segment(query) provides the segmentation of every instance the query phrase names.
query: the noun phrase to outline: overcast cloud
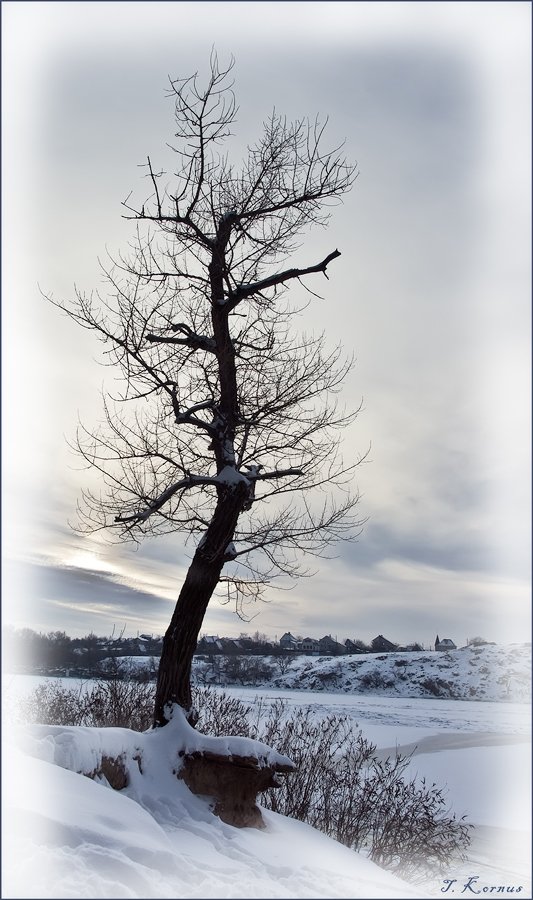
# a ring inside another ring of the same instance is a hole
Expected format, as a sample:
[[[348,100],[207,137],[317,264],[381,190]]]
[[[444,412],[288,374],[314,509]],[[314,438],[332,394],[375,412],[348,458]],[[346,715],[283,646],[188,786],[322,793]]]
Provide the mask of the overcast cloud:
[[[460,642],[479,632],[490,640],[522,640],[529,632],[530,530],[530,3],[18,3],[3,4],[4,104],[4,521],[7,597],[5,620],[45,630],[58,627],[72,634],[107,633],[126,622],[128,633],[165,631],[190,552],[179,537],[154,539],[135,549],[72,533],[76,499],[89,477],[65,446],[79,415],[90,424],[99,418],[99,389],[106,373],[97,363],[97,344],[41,300],[37,286],[65,298],[76,284],[87,291],[100,284],[97,257],[125,245],[132,226],[121,218],[121,202],[132,188],[140,194],[146,155],[165,166],[173,133],[172,107],[165,95],[168,78],[205,70],[213,43],[222,59],[235,55],[235,89],[239,106],[234,152],[252,142],[273,106],[288,117],[329,115],[331,142],[346,138],[346,151],[361,173],[344,205],[334,210],[329,229],[310,233],[294,262],[312,263],[338,247],[341,252],[320,301],[306,314],[306,328],[323,331],[358,359],[344,391],[347,405],[364,407],[344,440],[347,457],[371,452],[357,474],[361,515],[369,519],[359,539],[340,548],[338,560],[316,561],[316,574],[247,611],[256,617],[248,627],[214,600],[205,621],[206,633],[237,634],[240,630],[369,638],[384,632],[391,640],[430,643],[438,632]]]

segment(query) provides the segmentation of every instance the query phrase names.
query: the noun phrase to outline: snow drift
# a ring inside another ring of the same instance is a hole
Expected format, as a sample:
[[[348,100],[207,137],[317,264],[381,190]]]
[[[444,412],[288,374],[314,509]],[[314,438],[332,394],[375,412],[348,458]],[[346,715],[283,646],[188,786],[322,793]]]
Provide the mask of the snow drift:
[[[106,898],[241,898],[363,898],[422,897],[417,891],[364,858],[304,824],[263,810],[266,829],[234,828],[213,815],[211,799],[193,795],[175,775],[179,749],[222,748],[229,753],[252,752],[269,762],[291,763],[263,744],[240,738],[211,738],[195,733],[180,715],[163,729],[142,734],[123,729],[99,729],[53,726],[30,726],[13,731],[6,763],[11,777],[5,779],[4,817],[5,827],[3,879],[5,897]],[[103,775],[87,778],[81,772],[99,773],[104,757],[120,756],[128,767],[129,783],[122,791],[112,790]]]

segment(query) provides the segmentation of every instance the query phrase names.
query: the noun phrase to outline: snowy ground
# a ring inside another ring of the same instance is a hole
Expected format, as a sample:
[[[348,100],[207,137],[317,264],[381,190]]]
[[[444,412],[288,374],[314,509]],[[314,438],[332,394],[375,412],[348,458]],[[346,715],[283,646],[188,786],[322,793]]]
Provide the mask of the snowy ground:
[[[205,804],[173,780],[171,786],[154,766],[149,782],[118,793],[50,763],[42,758],[26,758],[17,778],[12,777],[11,763],[5,786],[12,796],[4,799],[4,897],[324,897],[441,897],[442,881],[422,890],[403,885],[356,854],[301,824],[266,812],[267,832],[234,829],[214,818]],[[513,888],[522,897],[531,898],[530,857],[531,766],[529,705],[523,703],[387,697],[272,689],[230,688],[225,690],[252,703],[257,695],[265,705],[273,697],[284,697],[291,706],[312,704],[317,716],[333,711],[349,715],[382,751],[418,747],[409,766],[420,776],[448,788],[451,808],[460,815],[464,812],[477,827],[468,862],[448,874],[456,881],[448,891],[463,894],[463,886],[477,876],[465,893],[496,893],[482,888]],[[25,692],[37,679],[6,679],[8,693]]]
[[[207,800],[194,796],[172,773],[180,746],[189,750],[207,741],[180,718],[164,729],[142,735],[122,729],[65,728],[60,726],[38,726],[11,732],[25,752],[15,763],[11,744],[5,762],[11,776],[5,779],[3,897],[106,898],[324,898],[416,898],[424,895],[355,853],[302,823],[265,811],[266,830],[232,828],[213,815]],[[128,787],[119,792],[76,773],[96,769],[103,755],[112,755],[122,752],[132,777]],[[265,746],[243,738],[218,738],[209,743],[228,744],[228,750],[260,754]],[[131,762],[140,757],[141,767]]]

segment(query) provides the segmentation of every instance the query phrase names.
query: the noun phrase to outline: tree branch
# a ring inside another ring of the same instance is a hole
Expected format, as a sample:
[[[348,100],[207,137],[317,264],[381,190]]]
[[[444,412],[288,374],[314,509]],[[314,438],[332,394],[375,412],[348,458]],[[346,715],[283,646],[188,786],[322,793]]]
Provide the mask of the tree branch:
[[[126,516],[116,516],[114,520],[117,523],[126,524],[124,523],[138,524],[145,521],[155,512],[162,508],[169,499],[180,490],[184,490],[193,487],[203,485],[217,485],[216,479],[202,476],[188,475],[186,478],[170,486],[143,510],[132,515]]]
[[[128,205],[126,201],[121,204],[135,214],[130,216],[125,215],[121,218],[128,220],[132,219],[150,221],[162,224],[165,223],[172,223],[176,225],[180,224],[184,225],[193,232],[200,244],[211,250],[214,242],[187,216],[181,216],[177,210],[175,215],[149,215],[144,212],[144,205],[141,211],[136,210],[135,208]]]
[[[337,258],[342,254],[336,249],[321,262],[315,265],[302,269],[293,268],[258,281],[254,283],[241,285],[229,294],[227,302],[230,308],[234,308],[241,301],[268,288],[275,286],[291,279],[298,278],[308,274],[319,272],[323,272],[327,278],[326,267],[332,260]]]
[[[213,407],[213,401],[209,400],[196,404],[183,412],[180,411],[177,402],[173,404],[174,408],[176,423],[189,423],[199,428],[203,429],[213,436],[217,434],[216,429],[212,424],[205,422],[197,417],[195,413],[204,409],[209,409]]]
[[[148,162],[148,166],[151,179],[153,184],[156,197],[157,205],[158,216],[161,217],[162,213],[161,201],[155,175],[152,168],[152,167],[149,155],[147,158]]]
[[[252,470],[245,476],[251,480],[268,480],[286,477],[294,475],[295,476],[300,476],[304,475],[303,470],[294,468],[284,469],[263,473],[259,473],[260,466],[250,466],[246,468]]]
[[[181,345],[187,346],[194,350],[201,350],[214,353],[216,352],[216,344],[214,340],[206,336],[197,334],[184,324],[170,327],[175,331],[180,331],[187,336],[181,338],[162,335],[157,335],[151,332],[146,335],[146,340],[155,343],[161,343]]]

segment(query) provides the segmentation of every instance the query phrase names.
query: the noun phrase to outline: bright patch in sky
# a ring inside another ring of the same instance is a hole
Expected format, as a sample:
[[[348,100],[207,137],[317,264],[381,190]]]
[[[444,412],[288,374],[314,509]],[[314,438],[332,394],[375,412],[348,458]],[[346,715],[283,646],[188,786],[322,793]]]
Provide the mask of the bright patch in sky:
[[[69,567],[109,573],[116,571],[116,567],[112,567],[109,562],[104,561],[97,555],[91,552],[79,550],[75,552],[71,555],[67,554],[64,559],[64,565]]]

